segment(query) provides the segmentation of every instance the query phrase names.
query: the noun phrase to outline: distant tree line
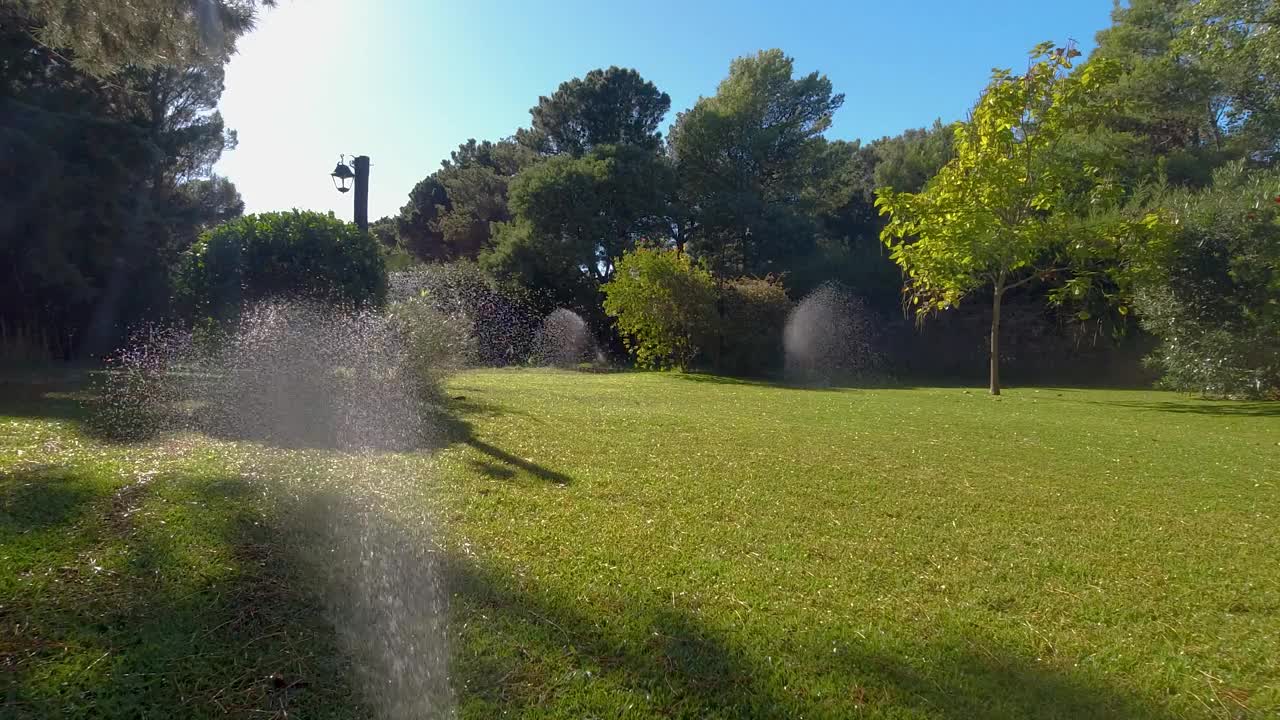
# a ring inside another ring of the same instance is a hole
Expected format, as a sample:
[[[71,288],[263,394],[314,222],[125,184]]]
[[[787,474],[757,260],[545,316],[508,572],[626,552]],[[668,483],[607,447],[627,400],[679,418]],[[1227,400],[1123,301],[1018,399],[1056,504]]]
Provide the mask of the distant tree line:
[[[995,391],[1001,366],[1012,376],[1094,381],[1139,378],[1138,357],[1172,386],[1224,395],[1272,396],[1280,385],[1277,163],[1280,151],[1280,5],[1270,0],[1135,0],[1118,8],[1087,59],[1071,47],[1039,46],[1025,70],[997,72],[964,121],[932,124],[866,143],[827,137],[835,111],[858,112],[821,72],[798,73],[791,58],[776,48],[736,59],[717,88],[664,126],[671,98],[634,70],[610,66],[566,81],[531,108],[529,123],[504,138],[467,141],[413,188],[399,213],[371,224],[387,269],[461,262],[546,314],[559,307],[577,310],[606,344],[652,365],[708,366],[735,373],[767,373],[778,364],[773,332],[788,305],[828,282],[841,284],[876,321],[887,364],[901,374],[970,377],[987,369]],[[0,144],[19,172],[8,175],[0,221],[0,330],[5,348],[65,357],[100,353],[139,320],[193,308],[191,270],[229,238],[264,238],[253,221],[199,243],[196,238],[243,209],[233,186],[210,172],[220,153],[235,143],[216,111],[224,64],[258,4],[249,0],[152,0],[126,4],[41,0],[4,11]],[[324,228],[311,253],[342,233],[311,220],[272,216],[267,226]],[[626,303],[665,307],[683,297],[704,305],[664,316]],[[80,27],[76,13],[102,4],[98,29]],[[343,287],[385,287],[383,280],[346,274]],[[645,341],[644,332],[665,338],[672,353]],[[158,9],[190,21],[155,23]],[[312,267],[286,260],[271,246],[280,267]],[[358,249],[351,262],[364,269],[368,253]]]
[[[769,50],[735,60],[715,93],[678,114],[664,137],[659,129],[670,99],[633,70],[611,67],[566,82],[531,109],[531,124],[498,141],[469,141],[415,187],[398,216],[381,220],[382,240],[426,263],[472,259],[499,281],[534,291],[550,307],[575,307],[605,336],[630,322],[621,310],[602,316],[602,289],[614,280],[618,260],[642,247],[673,249],[707,270],[720,287],[749,278],[780,280],[793,300],[830,281],[842,283],[879,316],[895,367],[914,373],[974,375],[989,364],[996,391],[1000,364],[1017,374],[1089,381],[1142,378],[1137,360],[1158,344],[1150,369],[1178,387],[1227,394],[1266,394],[1279,385],[1276,306],[1275,200],[1266,201],[1280,148],[1279,5],[1241,0],[1137,0],[1117,10],[1088,59],[1069,47],[1040,46],[1026,74],[998,73],[966,120],[949,126],[939,123],[868,143],[828,139],[826,132],[845,99],[821,73],[799,74],[783,51]],[[1206,206],[1225,196],[1253,213],[1237,217],[1231,233],[1209,227]],[[637,264],[668,278],[675,267],[653,258]],[[704,341],[703,361],[722,356],[723,338]],[[675,343],[681,364],[696,363],[687,346]],[[640,344],[637,357],[652,363],[653,352]]]

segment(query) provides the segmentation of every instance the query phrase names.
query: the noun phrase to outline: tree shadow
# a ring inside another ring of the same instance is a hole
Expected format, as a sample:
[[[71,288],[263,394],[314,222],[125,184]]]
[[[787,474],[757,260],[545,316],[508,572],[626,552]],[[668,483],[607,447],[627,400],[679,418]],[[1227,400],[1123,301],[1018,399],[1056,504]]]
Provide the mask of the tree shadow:
[[[1272,401],[1236,401],[1208,400],[1188,401],[1157,401],[1151,402],[1129,401],[1089,401],[1094,404],[1156,412],[1203,415],[1226,417],[1280,417],[1280,402]]]
[[[514,468],[547,482],[562,486],[569,485],[573,481],[568,475],[551,469],[530,460],[516,456],[476,437],[472,436],[463,441],[466,445],[483,453],[503,465],[481,461],[472,461],[472,465],[487,475],[496,479],[509,479],[515,475]]]
[[[0,540],[10,534],[22,534],[72,522],[87,511],[97,496],[71,469],[56,465],[35,465],[0,471]]]
[[[669,373],[669,375],[685,381],[703,384],[742,386],[776,387],[783,384],[780,380],[764,378],[748,378],[697,372],[681,372],[677,373]]]
[[[348,662],[336,649],[334,634],[307,588],[284,561],[280,533],[257,512],[257,498],[242,479],[231,477],[169,478],[153,481],[179,483],[190,491],[179,518],[167,510],[163,522],[142,521],[136,514],[120,514],[111,494],[86,504],[79,515],[62,517],[60,533],[44,537],[47,550],[77,557],[76,563],[59,568],[55,587],[38,580],[22,596],[0,597],[0,716],[17,719],[53,717],[236,716],[319,715],[351,707]],[[202,555],[210,551],[218,555],[212,566]]]
[[[509,467],[492,462],[470,459],[469,458],[468,463],[471,467],[482,475],[490,479],[503,481],[510,480],[516,477],[517,472]]]
[[[84,390],[85,385],[83,379],[44,379],[20,380],[8,378],[0,381],[0,416],[72,421],[82,423],[88,418],[86,403],[88,397]]]
[[[976,393],[986,393],[986,378],[931,377],[927,376],[895,377],[890,375],[853,377],[835,377],[819,382],[807,382],[774,377],[737,377],[698,372],[668,374],[683,381],[712,385],[775,388],[793,390],[826,391],[871,390],[881,391],[894,390],[946,389],[967,390]],[[1067,392],[1106,389],[1150,390],[1152,386],[1135,383],[1050,383],[1037,382],[1032,378],[1025,378],[1026,382],[1016,376],[1005,378],[1001,386],[1004,391],[1035,390]]]
[[[754,378],[736,377],[694,372],[670,373],[669,376],[685,381],[699,384],[744,387],[753,387],[794,390],[831,391],[858,388],[863,386],[853,383],[844,384],[837,382],[821,384],[795,382],[777,378]]]
[[[982,382],[966,382],[955,379],[941,379],[927,384],[886,376],[872,375],[828,378],[821,380],[807,381],[795,379],[760,377],[753,378],[726,376],[706,373],[692,372],[688,373],[670,373],[670,376],[685,381],[703,384],[745,387],[755,387],[822,392],[839,392],[853,390],[910,390],[939,388],[974,389],[982,388]],[[1005,386],[1007,390],[1013,387]]]
[[[582,715],[603,716],[617,711],[617,701],[638,705],[638,713],[667,717],[759,718],[848,717],[867,711],[953,719],[980,717],[998,720],[1092,718],[1170,720],[1172,716],[1156,699],[1141,697],[1082,672],[1045,664],[979,635],[922,640],[910,647],[878,646],[833,626],[823,638],[782,652],[791,657],[763,657],[689,611],[657,600],[636,600],[624,613],[590,612],[579,607],[579,601],[538,586],[527,576],[507,576],[455,556],[443,563],[452,595],[453,627],[459,628],[453,651],[455,692],[464,717],[516,716],[557,707]]]
[[[222,441],[256,443],[289,450],[438,450],[467,440],[473,432],[467,417],[509,414],[513,412],[490,403],[438,395],[418,403],[403,403],[399,419],[378,417],[376,404],[353,413],[323,393],[313,393],[292,406],[266,402],[259,407],[220,406],[217,402],[197,403],[190,407],[155,399],[164,392],[133,391],[105,377],[106,373],[83,372],[73,375],[0,378],[0,416],[72,422],[78,431],[95,440],[115,445],[130,445],[148,442],[171,433],[194,431]],[[353,417],[358,423],[354,431],[348,426]]]
[[[864,702],[883,699],[894,705],[908,707],[925,716],[957,720],[980,717],[992,720],[1019,720],[1030,718],[1049,720],[1072,720],[1077,718],[1171,720],[1175,715],[1156,699],[1142,696],[1097,677],[1046,662],[1005,647],[978,633],[962,637],[944,636],[921,648],[911,648],[908,654],[870,648],[866,643],[850,645],[848,652],[822,654],[836,671],[849,678],[854,687],[864,688]],[[919,657],[942,658],[941,662],[920,662]]]
[[[462,628],[462,643],[455,639],[453,658],[455,692],[464,716],[481,717],[514,716],[551,706],[538,676],[543,666],[553,664],[560,673],[570,664],[574,675],[621,682],[626,688],[647,695],[670,716],[713,716],[711,709],[721,710],[749,701],[754,718],[789,718],[778,701],[755,686],[753,670],[740,653],[735,653],[681,613],[659,606],[650,609],[643,631],[612,630],[606,619],[593,619],[577,611],[571,603],[523,585],[516,577],[503,577],[452,555],[442,563],[451,593],[452,626]]]

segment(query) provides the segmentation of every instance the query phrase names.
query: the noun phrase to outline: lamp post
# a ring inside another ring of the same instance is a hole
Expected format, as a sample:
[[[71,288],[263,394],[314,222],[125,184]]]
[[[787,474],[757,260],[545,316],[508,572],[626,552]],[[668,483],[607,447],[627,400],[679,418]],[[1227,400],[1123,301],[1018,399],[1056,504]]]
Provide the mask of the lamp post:
[[[368,231],[368,185],[370,161],[369,157],[362,155],[354,157],[350,165],[347,164],[343,155],[331,175],[335,187],[340,193],[345,193],[352,189],[352,183],[354,179],[354,216],[355,224],[363,231]]]

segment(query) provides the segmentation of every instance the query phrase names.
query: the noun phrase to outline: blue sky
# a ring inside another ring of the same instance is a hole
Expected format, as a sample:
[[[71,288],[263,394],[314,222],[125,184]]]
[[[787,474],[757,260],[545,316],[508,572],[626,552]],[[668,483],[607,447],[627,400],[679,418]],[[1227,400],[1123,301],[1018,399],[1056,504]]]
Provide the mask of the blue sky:
[[[277,8],[266,11],[229,66],[221,109],[229,127],[239,131],[239,148],[224,155],[216,170],[236,182],[251,212],[299,207],[351,217],[351,197],[337,194],[328,176],[340,153],[371,155],[370,219],[396,213],[412,187],[467,138],[500,139],[528,122],[528,109],[563,81],[609,64],[634,68],[672,97],[672,118],[703,95],[712,95],[733,58],[777,46],[796,59],[797,72],[822,71],[847,98],[828,134],[834,138],[869,140],[933,122],[960,119],[976,98],[993,67],[1024,68],[1028,49],[1040,41],[1075,39],[1087,53],[1097,31],[1108,24],[1113,1],[919,0],[912,2],[618,2],[567,0],[494,2],[487,0],[281,0]]]

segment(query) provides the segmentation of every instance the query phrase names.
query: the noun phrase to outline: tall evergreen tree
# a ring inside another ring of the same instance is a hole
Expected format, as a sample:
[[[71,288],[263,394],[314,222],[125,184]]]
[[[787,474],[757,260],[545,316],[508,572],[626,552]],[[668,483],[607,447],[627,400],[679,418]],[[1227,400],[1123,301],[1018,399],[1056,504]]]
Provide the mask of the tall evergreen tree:
[[[671,152],[678,166],[680,199],[692,219],[690,250],[708,259],[715,270],[723,274],[763,274],[785,270],[790,257],[807,255],[813,248],[815,217],[813,197],[805,192],[814,179],[817,156],[824,152],[820,140],[844,98],[833,92],[830,80],[816,72],[794,78],[794,61],[776,48],[733,61],[729,74],[712,97],[700,99],[691,110],[680,114],[670,133]]]

